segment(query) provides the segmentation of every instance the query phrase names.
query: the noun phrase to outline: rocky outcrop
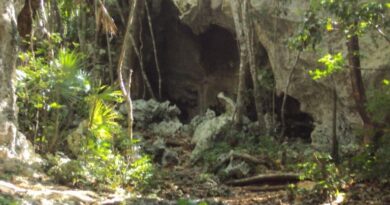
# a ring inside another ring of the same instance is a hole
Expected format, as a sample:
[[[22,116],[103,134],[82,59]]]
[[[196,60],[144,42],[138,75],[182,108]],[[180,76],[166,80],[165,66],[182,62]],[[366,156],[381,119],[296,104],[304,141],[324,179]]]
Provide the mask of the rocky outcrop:
[[[26,139],[24,135],[18,132],[17,125],[17,114],[15,90],[14,81],[16,57],[17,55],[17,31],[15,17],[14,1],[9,1],[1,0],[0,3],[0,160],[1,168],[8,167],[12,168],[11,164],[17,160],[21,160],[23,163],[27,163],[29,164],[40,161],[35,155],[31,145]],[[10,165],[7,161],[10,161]]]
[[[191,155],[191,159],[193,163],[197,162],[202,153],[208,149],[212,148],[216,140],[216,137],[225,130],[231,128],[228,126],[232,126],[232,121],[235,110],[234,111],[235,106],[232,100],[224,95],[223,93],[219,93],[218,97],[223,103],[225,108],[225,112],[217,117],[213,111],[209,110],[203,115],[194,118],[190,125],[194,127],[194,131],[191,143],[195,144],[195,147]]]
[[[135,100],[133,103],[134,126],[136,130],[141,131],[145,131],[149,133],[155,134],[162,137],[174,135],[183,126],[179,119],[179,116],[181,112],[177,106],[173,105],[168,101],[162,102],[161,103],[152,99],[147,101],[143,100]],[[127,114],[126,108],[123,104],[120,109],[123,114]]]
[[[309,115],[314,120],[314,130],[310,133],[313,146],[326,150],[330,148],[332,132],[332,104],[333,96],[332,91],[334,84],[337,90],[338,104],[337,120],[338,124],[337,128],[340,144],[344,146],[355,144],[357,140],[354,130],[363,124],[354,107],[354,102],[351,96],[351,89],[348,72],[342,71],[334,76],[334,82],[328,79],[324,79],[317,81],[312,80],[308,74],[308,70],[317,67],[317,61],[326,51],[329,46],[336,50],[346,50],[345,42],[340,34],[335,33],[326,36],[316,51],[303,52],[297,62],[297,66],[293,74],[288,94],[291,98],[297,100],[299,110]],[[178,73],[182,73],[171,79],[176,79],[175,85],[192,82],[192,86],[176,86],[175,96],[169,96],[178,99],[182,99],[190,93],[194,93],[193,98],[197,105],[202,105],[202,92],[203,80],[209,78],[220,86],[208,87],[207,92],[211,93],[221,91],[221,85],[228,81],[230,86],[227,94],[234,97],[236,86],[237,58],[232,65],[232,69],[221,69],[215,76],[221,76],[221,71],[225,77],[234,74],[229,78],[222,78],[213,77],[213,73],[208,73],[202,56],[206,52],[198,47],[203,44],[196,45],[189,36],[200,36],[217,27],[234,36],[234,25],[228,0],[199,0],[189,2],[188,6],[181,9],[179,25],[191,28],[191,35],[179,34],[186,36],[188,44],[169,42],[169,44],[193,48],[189,51],[180,51],[181,59],[187,59],[193,67],[179,66],[173,58],[167,59],[172,70],[170,76],[174,76]],[[299,0],[286,5],[278,5],[266,0],[251,0],[254,11],[255,29],[258,42],[257,50],[264,50],[263,61],[268,62],[273,74],[278,96],[282,96],[292,68],[298,52],[288,49],[286,41],[297,31],[299,24],[303,18],[303,12],[308,5],[307,1]],[[390,53],[389,44],[380,38],[376,38],[374,42],[370,37],[363,37],[361,41],[362,55],[370,57],[362,59],[362,67],[371,69],[363,71],[363,76],[367,87],[373,86],[389,73],[382,70],[389,67],[390,61],[388,57]],[[287,15],[275,16],[273,12],[276,6],[287,11]],[[210,106],[210,103],[203,103],[204,107],[195,111],[195,115]],[[184,38],[173,35],[173,41]],[[219,39],[208,39],[207,42],[210,44]],[[235,53],[235,47],[226,48]],[[228,62],[230,58],[225,58],[220,61]],[[180,93],[187,89],[189,93]],[[214,52],[225,52],[220,49]],[[184,47],[176,47],[180,50]],[[189,73],[196,72],[196,75]],[[180,78],[185,80],[180,82]],[[179,0],[175,2],[184,2]]]

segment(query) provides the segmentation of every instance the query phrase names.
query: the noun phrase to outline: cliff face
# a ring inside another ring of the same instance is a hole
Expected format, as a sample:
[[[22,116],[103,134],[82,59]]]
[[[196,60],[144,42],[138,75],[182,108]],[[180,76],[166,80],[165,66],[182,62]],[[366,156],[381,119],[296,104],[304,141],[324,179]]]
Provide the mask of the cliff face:
[[[161,35],[159,44],[161,56],[165,97],[178,104],[182,108],[189,118],[209,108],[218,108],[217,93],[224,91],[229,97],[234,97],[237,89],[237,77],[239,58],[231,9],[227,0],[201,0],[195,1],[163,0],[156,4],[158,20],[157,24]],[[291,116],[290,122],[296,125],[302,123],[311,124],[305,128],[311,137],[312,144],[319,148],[328,149],[330,145],[332,133],[333,87],[336,86],[338,100],[337,121],[337,132],[341,145],[350,145],[356,142],[354,130],[362,124],[361,120],[354,108],[354,102],[351,96],[351,87],[348,73],[343,71],[335,75],[333,79],[312,80],[308,74],[308,70],[317,67],[317,61],[330,47],[336,50],[346,50],[345,41],[340,34],[327,35],[316,51],[303,52],[297,62],[297,66],[293,74],[288,93],[287,110],[287,115]],[[267,0],[252,0],[257,41],[256,48],[259,73],[272,71],[271,81],[276,87],[276,98],[275,107],[277,114],[280,107],[280,101],[298,52],[289,49],[286,42],[297,30],[307,3],[303,1],[296,1],[284,8],[288,11],[286,16],[276,16],[272,13],[277,5]],[[361,45],[363,57],[361,66],[371,69],[362,71],[367,88],[374,86],[382,78],[388,75],[383,69],[389,67],[389,44],[380,38],[375,38],[363,37]],[[269,89],[263,88],[267,106],[265,111],[270,113],[271,101],[269,95]],[[259,79],[266,80],[260,75]],[[248,114],[251,110],[249,105]]]

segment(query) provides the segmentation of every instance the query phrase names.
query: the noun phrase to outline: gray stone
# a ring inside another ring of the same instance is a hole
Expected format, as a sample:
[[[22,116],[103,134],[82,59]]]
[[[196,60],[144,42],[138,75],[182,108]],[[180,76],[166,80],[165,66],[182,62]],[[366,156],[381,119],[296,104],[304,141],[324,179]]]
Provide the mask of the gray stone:
[[[0,3],[0,158],[5,159],[19,161],[22,163],[31,164],[36,162],[39,163],[43,161],[35,154],[31,145],[26,139],[24,135],[18,132],[17,126],[17,113],[14,80],[15,82],[15,66],[17,54],[17,31],[15,19],[16,19],[15,5],[15,1],[6,1],[2,0]]]
[[[220,177],[224,178],[242,178],[247,177],[251,170],[250,166],[245,162],[241,161],[232,160],[225,169],[224,168],[220,174],[224,175]]]
[[[202,152],[212,147],[215,142],[216,135],[223,131],[223,129],[227,126],[231,124],[232,116],[227,114],[224,114],[217,117],[210,119],[204,121],[197,126],[193,135],[192,142],[195,146],[194,150],[192,152],[191,157],[191,161],[196,162],[199,158]]]
[[[81,149],[84,147],[81,145],[86,143],[86,141],[85,141],[88,131],[88,122],[87,120],[83,120],[76,129],[68,135],[66,139],[67,141],[68,147],[72,153],[73,155],[77,157],[80,153],[81,155]]]
[[[160,135],[161,137],[174,135],[182,126],[182,124],[178,117],[181,112],[177,106],[173,105],[168,101],[162,102],[158,102],[152,99],[147,101],[143,100],[135,100],[133,103],[134,127],[139,130],[145,130],[150,133]],[[127,109],[125,105],[120,106],[120,112],[127,115]]]
[[[149,125],[149,131],[152,133],[157,134],[162,137],[171,136],[176,134],[180,129],[183,125],[179,120],[176,120],[172,121],[164,121],[157,123],[153,123]]]

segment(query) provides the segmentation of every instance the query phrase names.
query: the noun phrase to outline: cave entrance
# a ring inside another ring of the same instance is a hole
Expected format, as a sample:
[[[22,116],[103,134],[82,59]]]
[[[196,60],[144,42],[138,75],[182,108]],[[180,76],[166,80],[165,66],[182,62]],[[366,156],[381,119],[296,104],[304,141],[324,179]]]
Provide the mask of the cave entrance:
[[[223,92],[227,97],[234,98],[236,91],[236,86],[238,82],[237,76],[239,64],[239,52],[237,42],[235,38],[235,34],[228,30],[217,25],[210,25],[209,28],[198,36],[198,41],[200,56],[200,61],[202,68],[202,74],[200,84],[200,88],[198,91],[198,114],[204,112],[209,108],[213,109],[218,115],[224,111],[224,107],[220,104],[217,98],[218,93]]]
[[[285,136],[290,139],[301,139],[307,143],[311,143],[311,134],[314,129],[314,120],[312,116],[307,113],[300,111],[300,102],[296,99],[288,95],[287,95],[285,107],[285,123],[286,125]],[[276,97],[276,111],[279,121],[281,120],[281,108],[283,99],[283,95]]]
[[[199,39],[201,48],[200,52],[201,54],[201,61],[207,74],[214,74],[220,71],[234,73],[239,65],[239,58],[238,47],[237,42],[233,33],[226,29],[216,25],[211,25],[205,32],[199,35]]]

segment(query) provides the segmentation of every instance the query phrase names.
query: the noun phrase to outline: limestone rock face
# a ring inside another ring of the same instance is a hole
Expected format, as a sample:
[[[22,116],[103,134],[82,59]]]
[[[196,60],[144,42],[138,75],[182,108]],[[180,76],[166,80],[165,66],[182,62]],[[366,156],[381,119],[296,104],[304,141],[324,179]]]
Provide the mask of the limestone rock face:
[[[334,82],[330,79],[312,80],[308,74],[309,69],[315,69],[318,65],[317,60],[325,54],[329,47],[337,51],[346,52],[345,40],[340,33],[333,33],[325,36],[321,44],[317,47],[317,51],[303,52],[297,60],[297,66],[293,75],[287,95],[299,101],[299,110],[312,116],[314,123],[314,129],[311,133],[312,144],[316,147],[325,150],[330,149],[332,132],[333,87],[336,87],[338,100],[337,123],[337,133],[341,146],[353,144],[357,141],[354,131],[362,125],[362,121],[354,108],[354,102],[352,97],[351,84],[347,69],[334,75]],[[199,0],[191,1],[190,5],[181,10],[179,25],[191,29],[192,34],[187,36],[185,32],[180,33],[184,38],[180,37],[178,33],[171,35],[172,39],[187,40],[177,45],[177,49],[182,49],[179,45],[191,48],[190,53],[183,49],[180,59],[187,58],[192,67],[177,62],[168,58],[169,65],[172,70],[170,76],[175,76],[178,72],[181,78],[187,79],[186,83],[192,82],[193,86],[180,85],[185,83],[181,81],[174,82],[177,90],[172,98],[182,99],[190,93],[195,93],[193,101],[199,101],[198,105],[202,104],[201,100],[210,98],[203,95],[204,89],[201,85],[207,85],[203,81],[208,78],[212,78],[213,73],[207,72],[206,62],[201,59],[205,52],[190,38],[195,38],[206,33],[216,26],[221,29],[234,35],[235,31],[231,11],[228,0]],[[277,3],[267,0],[250,0],[255,10],[253,14],[255,25],[256,37],[259,43],[258,50],[265,49],[266,55],[262,57],[267,58],[274,77],[277,93],[282,97],[292,68],[297,56],[297,51],[287,49],[287,41],[298,29],[299,24],[303,19],[303,13],[308,6],[308,2],[303,0],[293,1],[289,4],[277,6],[287,11],[287,15],[276,16],[272,13]],[[366,35],[360,39],[362,56],[362,67],[370,70],[363,70],[363,77],[367,88],[374,86],[384,78],[390,76],[383,68],[389,68],[390,62],[390,45],[379,36],[370,37]],[[231,86],[226,93],[231,96],[235,94],[236,77],[214,79],[221,85],[228,80]],[[236,74],[239,59],[234,61],[232,69],[224,69],[216,76],[228,76],[232,73]],[[223,91],[221,87],[216,86],[207,88],[208,93]],[[219,39],[208,39],[209,45]],[[212,103],[203,103],[207,109]],[[193,116],[204,110],[199,108]],[[182,0],[175,0],[176,3],[187,2]],[[234,47],[230,47],[230,52],[235,52]],[[228,58],[224,58],[221,62],[230,60]],[[211,65],[220,65],[219,61]],[[197,75],[189,74],[197,71]],[[167,44],[175,45],[174,41]],[[181,93],[187,89],[188,93]],[[225,41],[225,45],[231,42]]]
[[[16,36],[17,38],[16,15],[14,5],[14,1],[0,0],[0,155],[1,163],[7,163],[6,160],[17,159],[27,163],[31,163],[39,161],[34,153],[30,143],[26,139],[24,135],[18,132],[16,124],[17,124],[17,114],[15,90],[14,82],[16,55],[17,57],[17,45]]]

